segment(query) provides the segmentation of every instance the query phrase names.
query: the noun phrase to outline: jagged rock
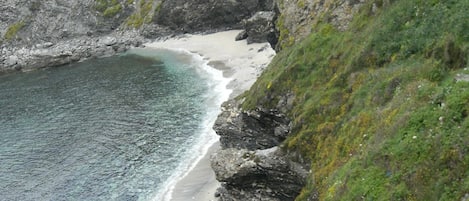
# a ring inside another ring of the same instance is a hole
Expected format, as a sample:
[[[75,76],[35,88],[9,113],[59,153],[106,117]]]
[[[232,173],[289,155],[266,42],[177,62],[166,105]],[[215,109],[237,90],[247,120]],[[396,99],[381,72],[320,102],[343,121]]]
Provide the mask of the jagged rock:
[[[211,156],[211,166],[215,172],[217,180],[223,182],[222,187],[218,192],[220,196],[220,201],[235,201],[256,200],[283,201],[294,200],[304,185],[308,172],[299,165],[285,157],[280,149],[276,147],[270,149],[253,151],[233,149],[229,149],[221,150]]]
[[[154,23],[165,26],[182,33],[203,32],[207,32],[226,29],[229,28],[240,28],[242,20],[247,19],[259,10],[273,10],[275,4],[275,0],[232,0],[228,1],[224,0],[194,0],[190,1],[182,0],[174,0],[170,1],[163,1],[158,12],[153,19]]]
[[[273,48],[276,45],[278,36],[277,30],[275,28],[276,13],[272,11],[260,11],[247,20],[246,20],[244,25],[248,36],[246,41],[249,43],[258,43],[269,42]]]
[[[287,136],[290,130],[289,120],[282,114],[274,110],[264,111],[260,109],[253,111],[246,112],[241,110],[238,106],[238,104],[235,100],[231,100],[222,105],[223,111],[218,117],[214,125],[214,129],[217,134],[221,136],[220,141],[222,148],[235,148],[253,150],[270,148],[279,145]]]
[[[244,30],[242,31],[235,37],[235,41],[238,41],[246,39],[248,36],[247,31]]]

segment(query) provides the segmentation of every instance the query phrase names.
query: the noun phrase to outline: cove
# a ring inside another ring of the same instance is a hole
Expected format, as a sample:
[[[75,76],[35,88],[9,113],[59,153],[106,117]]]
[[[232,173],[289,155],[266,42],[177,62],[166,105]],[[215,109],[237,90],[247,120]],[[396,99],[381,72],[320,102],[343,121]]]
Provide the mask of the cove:
[[[154,200],[180,175],[191,166],[186,164],[192,162],[199,156],[200,146],[214,140],[209,122],[217,116],[219,105],[224,98],[225,82],[216,72],[211,72],[203,59],[187,53],[164,50],[148,50],[136,49],[125,54],[104,58],[88,60],[83,62],[57,68],[51,68],[24,73],[0,75],[0,200]]]

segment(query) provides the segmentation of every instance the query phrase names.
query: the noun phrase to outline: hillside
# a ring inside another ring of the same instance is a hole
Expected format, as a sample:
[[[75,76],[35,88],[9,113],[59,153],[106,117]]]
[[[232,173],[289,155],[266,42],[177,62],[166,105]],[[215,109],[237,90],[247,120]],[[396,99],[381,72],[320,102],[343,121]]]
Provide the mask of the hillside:
[[[305,163],[312,168],[307,183],[296,200],[469,200],[469,64],[469,0],[376,0],[367,1],[357,12],[346,29],[342,29],[331,22],[326,14],[312,22],[311,34],[296,42],[288,37],[281,38],[282,50],[252,88],[239,99],[244,98],[243,107],[244,111],[265,110],[284,111],[292,123],[290,134],[281,145],[282,149],[297,161]],[[288,30],[281,30],[281,36],[289,35]],[[305,1],[295,1],[300,7]],[[291,104],[286,104],[286,99],[292,99]]]

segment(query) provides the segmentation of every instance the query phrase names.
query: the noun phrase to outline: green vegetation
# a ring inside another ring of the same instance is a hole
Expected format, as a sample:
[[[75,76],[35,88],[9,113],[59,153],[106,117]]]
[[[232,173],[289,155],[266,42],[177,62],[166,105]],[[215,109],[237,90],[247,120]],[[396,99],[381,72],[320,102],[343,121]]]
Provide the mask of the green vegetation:
[[[110,18],[111,18],[117,15],[122,10],[122,6],[118,0],[96,0],[95,9],[103,14],[103,16]]]
[[[285,27],[284,16],[282,15],[280,15],[276,22],[276,26],[279,30],[280,35],[279,36],[279,42],[278,47],[279,45],[280,49],[283,49],[290,46],[294,44],[295,40],[295,38],[291,35],[290,34],[289,30]]]
[[[469,191],[469,82],[455,80],[456,74],[468,74],[469,48],[469,1],[447,0],[396,0],[387,5],[380,0],[375,0],[362,7],[347,31],[341,32],[325,22],[317,24],[309,37],[293,46],[287,47],[276,56],[269,67],[250,90],[244,94],[246,98],[243,107],[250,110],[258,106],[269,108],[275,107],[282,96],[292,92],[295,96],[294,108],[288,114],[293,121],[292,134],[283,145],[284,149],[300,153],[303,158],[311,162],[312,173],[306,186],[296,200],[306,200],[317,191],[320,200],[461,200]],[[373,3],[378,6],[378,11],[372,12]]]
[[[139,4],[138,5],[137,12],[134,13],[127,19],[126,24],[129,27],[137,28],[141,27],[144,23],[150,23],[152,19],[154,12],[152,12],[153,4],[153,0],[140,0]],[[158,5],[157,8],[159,7]]]
[[[17,35],[18,31],[25,26],[25,22],[24,21],[20,21],[10,25],[7,29],[7,30],[4,35],[4,40],[6,41],[14,39]]]

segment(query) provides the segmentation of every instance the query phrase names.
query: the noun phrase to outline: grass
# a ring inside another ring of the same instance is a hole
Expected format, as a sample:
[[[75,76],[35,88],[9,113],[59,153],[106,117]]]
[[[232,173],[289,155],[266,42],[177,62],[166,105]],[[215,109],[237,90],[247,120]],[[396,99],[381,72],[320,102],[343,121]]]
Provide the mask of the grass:
[[[25,22],[23,21],[19,21],[9,26],[6,31],[4,35],[4,40],[7,41],[14,39],[17,35],[18,31],[19,31],[25,26]]]
[[[322,200],[461,200],[469,191],[469,137],[466,133],[469,129],[469,82],[455,82],[455,74],[468,74],[469,46],[469,1],[445,0],[395,0],[390,4],[377,0],[362,7],[347,31],[341,32],[325,22],[315,25],[310,36],[290,47],[286,46],[273,60],[271,64],[251,89],[243,95],[246,99],[242,107],[247,110],[257,107],[275,108],[282,96],[291,93],[295,94],[295,104],[288,114],[293,122],[292,133],[283,145],[284,149],[298,153],[303,160],[310,161],[312,171],[308,183],[296,200],[307,200],[315,194]],[[371,12],[373,3],[379,7],[376,13]]]
[[[137,12],[134,13],[127,19],[126,24],[128,27],[137,28],[141,27],[144,23],[150,23],[152,19],[154,12],[152,12],[153,4],[153,0],[141,0],[139,4],[138,5]],[[156,10],[160,9],[161,3],[161,1],[157,6]]]
[[[96,0],[95,9],[103,14],[104,17],[111,18],[115,16],[122,11],[122,6],[118,0]]]

